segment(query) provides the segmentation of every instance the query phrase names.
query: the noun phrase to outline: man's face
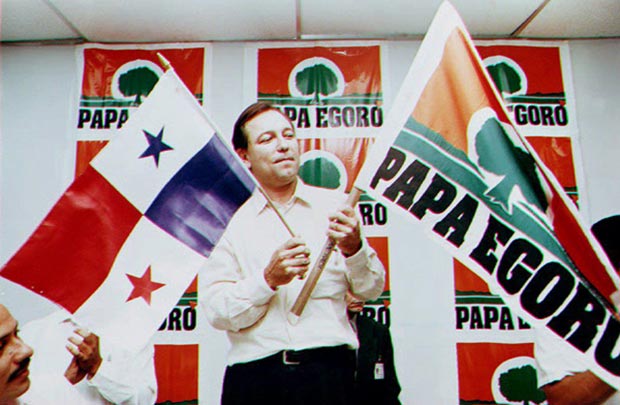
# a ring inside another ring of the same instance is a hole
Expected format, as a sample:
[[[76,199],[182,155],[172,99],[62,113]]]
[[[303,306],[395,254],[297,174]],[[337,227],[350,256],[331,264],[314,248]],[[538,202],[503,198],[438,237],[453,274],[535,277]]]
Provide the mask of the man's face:
[[[261,185],[267,188],[280,188],[294,183],[299,169],[299,147],[294,129],[289,121],[280,112],[273,110],[267,110],[254,117],[246,123],[244,127],[248,142],[248,150],[238,150],[239,154]]]
[[[23,342],[17,335],[17,322],[3,305],[0,305],[0,402],[7,401],[18,397],[27,391],[30,385],[28,365],[33,354],[32,349]]]

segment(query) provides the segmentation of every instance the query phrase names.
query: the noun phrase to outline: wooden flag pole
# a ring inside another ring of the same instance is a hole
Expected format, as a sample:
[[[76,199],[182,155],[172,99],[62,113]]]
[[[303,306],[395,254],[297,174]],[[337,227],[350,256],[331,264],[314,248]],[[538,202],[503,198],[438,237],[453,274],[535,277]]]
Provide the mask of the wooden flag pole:
[[[299,317],[302,313],[313,291],[324,268],[336,246],[336,241],[332,238],[328,238],[322,249],[320,254],[311,271],[290,312]],[[354,187],[349,194],[346,203],[349,206],[353,208],[357,203],[363,191]]]
[[[258,189],[261,193],[266,199],[267,203],[274,211],[289,233],[291,237],[295,237],[296,236],[292,229],[286,221],[279,210],[278,209],[262,187],[257,181],[256,183]]]
[[[169,61],[159,52],[157,52],[157,55],[160,61],[160,62],[164,68],[164,71],[168,71],[171,67],[171,65]]]

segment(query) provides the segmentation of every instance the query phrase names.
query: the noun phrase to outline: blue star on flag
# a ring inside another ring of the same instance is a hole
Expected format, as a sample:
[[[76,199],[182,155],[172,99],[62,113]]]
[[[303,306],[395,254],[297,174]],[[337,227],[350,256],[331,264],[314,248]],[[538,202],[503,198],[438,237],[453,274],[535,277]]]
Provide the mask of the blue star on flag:
[[[152,134],[145,130],[143,130],[145,136],[149,144],[148,148],[144,151],[140,158],[143,158],[151,156],[153,157],[156,165],[158,167],[160,153],[174,149],[163,142],[163,133],[164,129],[162,127],[157,136],[152,135]]]

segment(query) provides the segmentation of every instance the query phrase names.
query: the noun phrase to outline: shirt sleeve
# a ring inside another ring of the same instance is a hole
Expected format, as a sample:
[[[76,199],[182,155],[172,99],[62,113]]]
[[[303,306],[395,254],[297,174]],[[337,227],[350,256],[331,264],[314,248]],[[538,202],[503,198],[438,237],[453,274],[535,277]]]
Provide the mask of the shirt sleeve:
[[[538,386],[541,387],[550,383],[559,381],[567,376],[586,371],[587,368],[583,361],[575,354],[571,352],[564,346],[568,343],[562,341],[559,337],[536,330],[535,334],[534,350],[536,363],[538,374]]]
[[[87,384],[94,388],[107,400],[115,404],[126,405],[153,405],[157,398],[157,385],[154,362],[154,345],[150,343],[135,355],[127,353],[113,353],[105,356],[97,372],[91,379],[87,379]]]
[[[269,302],[275,293],[269,286],[262,275],[262,271],[248,271],[246,277],[242,277],[242,272],[231,244],[227,239],[222,238],[209,257],[199,276],[199,293],[200,301],[204,308],[208,320],[215,328],[234,332],[252,325],[264,316],[267,311]]]
[[[364,237],[362,246],[358,252],[351,256],[345,259],[345,261],[348,271],[348,280],[353,294],[359,298],[367,301],[377,299],[383,291],[385,280],[385,270],[375,251],[368,244]]]

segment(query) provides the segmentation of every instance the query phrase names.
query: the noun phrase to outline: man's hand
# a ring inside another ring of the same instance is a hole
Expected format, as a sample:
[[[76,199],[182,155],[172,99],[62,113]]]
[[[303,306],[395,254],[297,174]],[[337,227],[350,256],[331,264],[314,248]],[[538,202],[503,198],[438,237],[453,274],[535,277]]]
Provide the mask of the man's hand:
[[[347,257],[351,256],[359,251],[362,245],[360,233],[360,225],[353,208],[346,206],[329,216],[329,221],[328,236],[335,240],[341,252]]]
[[[548,404],[553,405],[584,405],[582,404],[595,405],[602,404],[617,391],[590,371],[586,371],[565,377],[561,380],[541,387],[546,396]]]
[[[303,240],[297,237],[290,239],[283,245],[274,252],[268,265],[264,272],[264,277],[268,285],[274,290],[279,286],[287,284],[296,276],[303,277],[308,270],[310,252]]]
[[[74,331],[76,335],[69,337],[69,342],[66,347],[74,356],[69,366],[65,372],[65,376],[72,384],[76,384],[86,376],[91,379],[96,373],[102,361],[99,348],[99,340],[98,336],[83,329],[77,329]]]

